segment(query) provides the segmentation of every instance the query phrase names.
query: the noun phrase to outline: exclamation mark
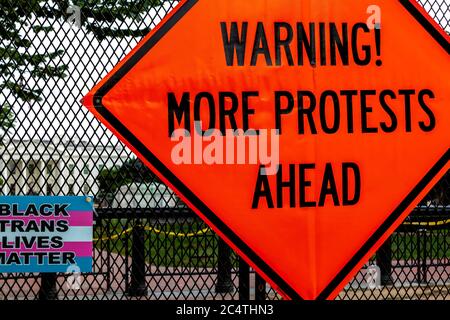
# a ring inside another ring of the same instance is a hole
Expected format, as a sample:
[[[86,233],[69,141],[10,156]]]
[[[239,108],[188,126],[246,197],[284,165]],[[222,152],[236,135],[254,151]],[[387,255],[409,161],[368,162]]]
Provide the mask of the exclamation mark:
[[[378,58],[376,61],[376,64],[379,68],[382,64],[382,60],[380,59],[381,55],[381,25],[380,23],[376,23],[375,26],[375,36],[376,50],[376,54]]]

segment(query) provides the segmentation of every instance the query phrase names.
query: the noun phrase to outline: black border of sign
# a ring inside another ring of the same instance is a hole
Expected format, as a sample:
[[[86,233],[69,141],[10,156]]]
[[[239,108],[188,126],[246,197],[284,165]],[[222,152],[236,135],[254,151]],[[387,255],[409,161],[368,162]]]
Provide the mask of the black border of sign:
[[[244,254],[291,299],[303,300],[301,296],[246,244],[205,204],[184,184],[106,108],[102,105],[102,99],[120,80],[147,52],[151,50],[158,41],[196,4],[199,0],[186,0],[162,26],[112,75],[94,94],[93,101],[96,111],[132,146],[150,163],[194,206]],[[442,169],[450,159],[450,148],[440,159],[419,183],[390,215],[387,219],[319,295],[317,299],[326,299],[336,288],[384,234],[419,194]],[[450,52],[450,44],[446,39],[420,11],[410,2],[415,0],[398,0],[407,10],[412,15],[449,54]]]

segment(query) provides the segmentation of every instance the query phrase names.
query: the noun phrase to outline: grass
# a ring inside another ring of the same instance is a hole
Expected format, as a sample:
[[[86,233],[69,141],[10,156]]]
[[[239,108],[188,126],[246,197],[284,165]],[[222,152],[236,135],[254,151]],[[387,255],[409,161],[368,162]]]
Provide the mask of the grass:
[[[425,253],[428,259],[437,259],[450,258],[450,230],[440,229],[442,230],[436,230],[420,235],[416,232],[412,233],[397,233],[392,236],[392,240],[391,247],[392,247],[393,259],[398,260],[415,260],[419,258],[423,259]]]
[[[150,224],[149,220],[141,222],[146,226],[152,226],[163,231],[163,233],[157,233],[145,230],[145,258],[147,262],[157,266],[174,267],[192,267],[197,268],[217,266],[218,248],[218,237],[210,231],[203,235],[191,237],[169,236],[167,232],[184,233],[192,233],[203,229],[207,226],[201,222],[194,220],[180,223]],[[395,233],[391,238],[392,260],[418,260],[418,233]],[[450,258],[450,230],[441,229],[427,233],[426,244],[427,257],[434,259]],[[95,242],[95,248],[125,255],[127,251],[131,256],[132,236],[131,232],[117,239]],[[110,235],[118,234],[131,226],[126,224],[126,220],[111,219],[105,224],[96,228],[96,237],[100,236],[99,232],[103,232],[101,236],[106,237],[105,228],[109,228]],[[424,238],[420,238],[421,256],[423,255],[423,248]],[[233,264],[238,263],[233,258]]]
[[[184,234],[196,232],[207,227],[203,223],[195,221],[191,222],[155,225],[151,224],[147,221],[142,221],[142,224],[148,227],[151,226],[164,232],[158,233],[150,231],[144,231],[145,260],[153,265],[171,267],[215,267],[217,264],[217,236],[210,231],[199,236],[187,237],[168,235],[169,231],[178,234],[182,233]],[[96,241],[94,246],[98,249],[117,253],[125,256],[128,249],[128,255],[131,255],[132,245],[132,232],[127,234],[123,234],[120,238],[103,241]],[[119,234],[130,226],[123,221],[116,219],[112,219],[106,226],[110,226],[109,231],[110,235]],[[107,237],[104,227],[96,227],[96,237]],[[103,232],[100,236],[99,232]]]

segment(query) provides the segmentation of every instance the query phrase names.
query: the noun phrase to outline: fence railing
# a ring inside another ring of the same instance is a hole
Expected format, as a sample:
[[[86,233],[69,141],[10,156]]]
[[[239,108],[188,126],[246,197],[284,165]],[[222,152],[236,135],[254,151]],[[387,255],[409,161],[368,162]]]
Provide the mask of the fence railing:
[[[201,221],[189,209],[143,210],[124,210],[98,209],[95,223],[94,240],[94,272],[87,274],[79,274],[74,271],[63,274],[0,274],[0,299],[153,299],[157,300],[188,299],[234,299],[249,300],[281,299],[279,295],[272,289],[242,260]],[[437,214],[434,207],[418,207],[380,249],[377,253],[339,295],[339,299],[399,299],[403,298],[420,299],[445,299],[449,297],[448,289],[450,284],[450,205]],[[375,278],[369,275],[373,267],[377,268]]]

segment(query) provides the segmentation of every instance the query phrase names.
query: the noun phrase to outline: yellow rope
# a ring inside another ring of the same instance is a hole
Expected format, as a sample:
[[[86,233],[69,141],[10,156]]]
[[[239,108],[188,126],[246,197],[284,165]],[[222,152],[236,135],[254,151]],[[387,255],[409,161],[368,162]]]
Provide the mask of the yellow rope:
[[[424,226],[440,226],[450,224],[450,219],[446,219],[448,220],[435,221],[429,222],[404,222],[403,224],[407,225]]]
[[[108,237],[97,238],[93,238],[93,241],[97,241],[99,240],[103,241],[116,239],[132,231],[134,229],[131,227],[127,229],[122,231],[121,232]]]
[[[153,232],[156,234],[162,234],[167,236],[178,237],[193,237],[205,234],[206,233],[211,230],[211,229],[207,227],[198,231],[189,233],[180,233],[174,232],[172,231],[168,232],[152,227],[144,227],[144,230]],[[132,231],[134,227],[129,228],[111,236],[107,237],[98,238],[94,238],[93,241],[100,241],[98,240],[104,241],[116,239]]]
[[[157,228],[144,226],[144,230],[152,232],[156,234],[162,234],[166,236],[183,238],[188,237],[193,237],[205,234],[212,230],[207,227],[198,231],[189,233],[180,233],[171,231],[169,232],[158,229]],[[428,222],[403,222],[404,225],[425,226],[440,226],[450,224],[450,219],[438,221]],[[98,238],[94,238],[93,241],[99,241],[99,240],[103,241],[112,240],[119,238],[128,233],[129,233],[133,230],[133,226],[129,228],[118,233],[107,237]]]
[[[207,232],[211,230],[208,227],[200,230],[196,232],[188,233],[179,233],[171,231],[169,232],[164,231],[151,227],[144,227],[144,230],[153,232],[157,234],[163,234],[167,236],[180,237],[192,237],[200,235],[207,233]]]

